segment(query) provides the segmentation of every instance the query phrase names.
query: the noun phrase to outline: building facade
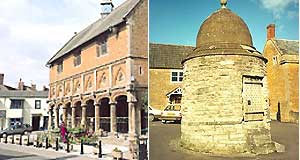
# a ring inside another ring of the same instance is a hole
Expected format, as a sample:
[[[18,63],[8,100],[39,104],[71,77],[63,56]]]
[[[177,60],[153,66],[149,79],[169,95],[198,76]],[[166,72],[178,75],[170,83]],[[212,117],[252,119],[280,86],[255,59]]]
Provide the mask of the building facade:
[[[31,125],[34,130],[46,129],[48,124],[47,101],[48,95],[48,91],[49,90],[45,89],[41,91],[36,90],[36,85],[29,86],[25,86],[23,82],[20,81],[17,88],[11,87],[3,84],[4,74],[0,74],[0,130],[7,128],[16,124],[27,124]]]
[[[247,25],[241,18],[226,7],[227,0],[222,0],[220,9],[211,14],[202,24],[198,32],[196,43],[196,49],[185,58],[182,63],[184,67],[182,107],[181,136],[181,143],[184,148],[199,152],[217,154],[267,154],[275,151],[275,145],[271,138],[267,88],[266,81],[266,64],[267,60],[253,47],[252,37]]]
[[[176,45],[164,44],[160,44],[150,43],[149,50],[149,95],[150,95],[149,99],[150,105],[154,108],[162,110],[168,104],[181,104],[182,91],[181,90],[183,74],[183,69],[181,63],[185,55],[189,52],[193,50],[193,47],[189,46]]]
[[[147,0],[127,0],[123,4],[116,8],[111,12],[72,37],[47,63],[50,69],[50,78],[49,109],[51,116],[49,119],[49,125],[53,128],[57,128],[62,121],[66,122],[67,126],[72,128],[77,127],[91,128],[96,131],[106,131],[112,133],[125,133],[140,134],[142,128],[146,127],[147,121],[144,112],[143,103],[147,100],[148,72],[147,68],[148,42],[148,4]]]
[[[267,68],[267,72],[269,91],[269,95],[270,115],[273,120],[278,120],[284,122],[294,122],[298,123],[299,119],[299,40],[291,40],[279,39],[275,38],[275,24],[270,24],[267,28],[267,40],[264,48],[263,55],[268,59]]]

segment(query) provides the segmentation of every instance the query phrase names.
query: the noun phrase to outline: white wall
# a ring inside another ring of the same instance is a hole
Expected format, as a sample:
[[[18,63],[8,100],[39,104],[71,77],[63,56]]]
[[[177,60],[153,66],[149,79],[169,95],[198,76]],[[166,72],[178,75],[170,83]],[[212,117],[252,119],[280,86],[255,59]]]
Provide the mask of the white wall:
[[[48,116],[47,109],[47,102],[46,104],[47,98],[23,98],[24,99],[24,108],[22,109],[10,109],[11,100],[9,99],[22,99],[22,98],[10,97],[8,98],[0,98],[0,110],[6,110],[6,118],[4,121],[6,122],[1,121],[1,118],[0,121],[0,130],[3,125],[5,129],[6,128],[9,126],[9,119],[12,118],[23,118],[23,123],[29,124],[32,125],[32,116],[36,116],[40,115],[41,117],[40,116],[41,121],[40,122],[40,126],[44,125],[43,124],[43,116]],[[35,109],[35,100],[41,100],[41,109]],[[4,126],[3,122],[4,123],[6,124]]]

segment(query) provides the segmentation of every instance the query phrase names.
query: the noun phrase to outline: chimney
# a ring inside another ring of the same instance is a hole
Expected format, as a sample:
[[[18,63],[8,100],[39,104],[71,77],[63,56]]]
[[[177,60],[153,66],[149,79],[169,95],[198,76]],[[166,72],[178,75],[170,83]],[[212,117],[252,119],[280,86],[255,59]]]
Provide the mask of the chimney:
[[[269,24],[267,27],[267,40],[269,40],[275,38],[275,24]]]
[[[0,75],[0,85],[3,85],[4,81],[4,74],[2,72]]]
[[[20,90],[24,90],[24,81],[23,83],[21,77],[20,80],[18,84],[18,89]]]
[[[36,85],[37,84],[31,84],[31,87],[33,91],[36,91],[37,90]]]

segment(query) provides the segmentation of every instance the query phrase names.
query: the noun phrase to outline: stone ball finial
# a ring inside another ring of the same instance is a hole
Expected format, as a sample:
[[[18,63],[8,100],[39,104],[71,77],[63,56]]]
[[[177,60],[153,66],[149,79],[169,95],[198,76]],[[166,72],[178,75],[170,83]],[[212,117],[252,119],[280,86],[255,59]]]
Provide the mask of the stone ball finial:
[[[220,0],[220,1],[222,8],[226,8],[227,2],[227,0]]]

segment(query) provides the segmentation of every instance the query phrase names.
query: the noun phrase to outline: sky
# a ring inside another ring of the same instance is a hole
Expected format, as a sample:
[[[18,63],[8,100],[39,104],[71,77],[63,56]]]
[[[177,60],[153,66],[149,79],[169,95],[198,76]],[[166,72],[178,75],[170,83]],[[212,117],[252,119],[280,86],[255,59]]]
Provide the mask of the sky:
[[[219,0],[150,0],[150,6],[149,10],[150,14],[149,24],[150,28],[150,42],[158,43],[186,45],[196,46],[196,38],[199,28],[206,18],[221,7]],[[266,39],[266,28],[268,24],[275,23],[276,38],[281,39],[299,40],[299,0],[228,0],[227,7],[228,8],[242,18],[247,24],[251,34],[254,46],[258,51],[262,52]]]
[[[82,30],[90,24],[100,18],[101,7],[100,6],[100,0],[0,0],[0,55],[0,73],[4,73],[4,84],[14,87],[17,87],[20,77],[25,84],[26,85],[37,84],[37,88],[41,89],[43,85],[48,86],[49,82],[49,69],[45,66],[48,60],[74,35],[74,32],[78,32]],[[126,0],[112,0],[116,8],[118,6]]]

